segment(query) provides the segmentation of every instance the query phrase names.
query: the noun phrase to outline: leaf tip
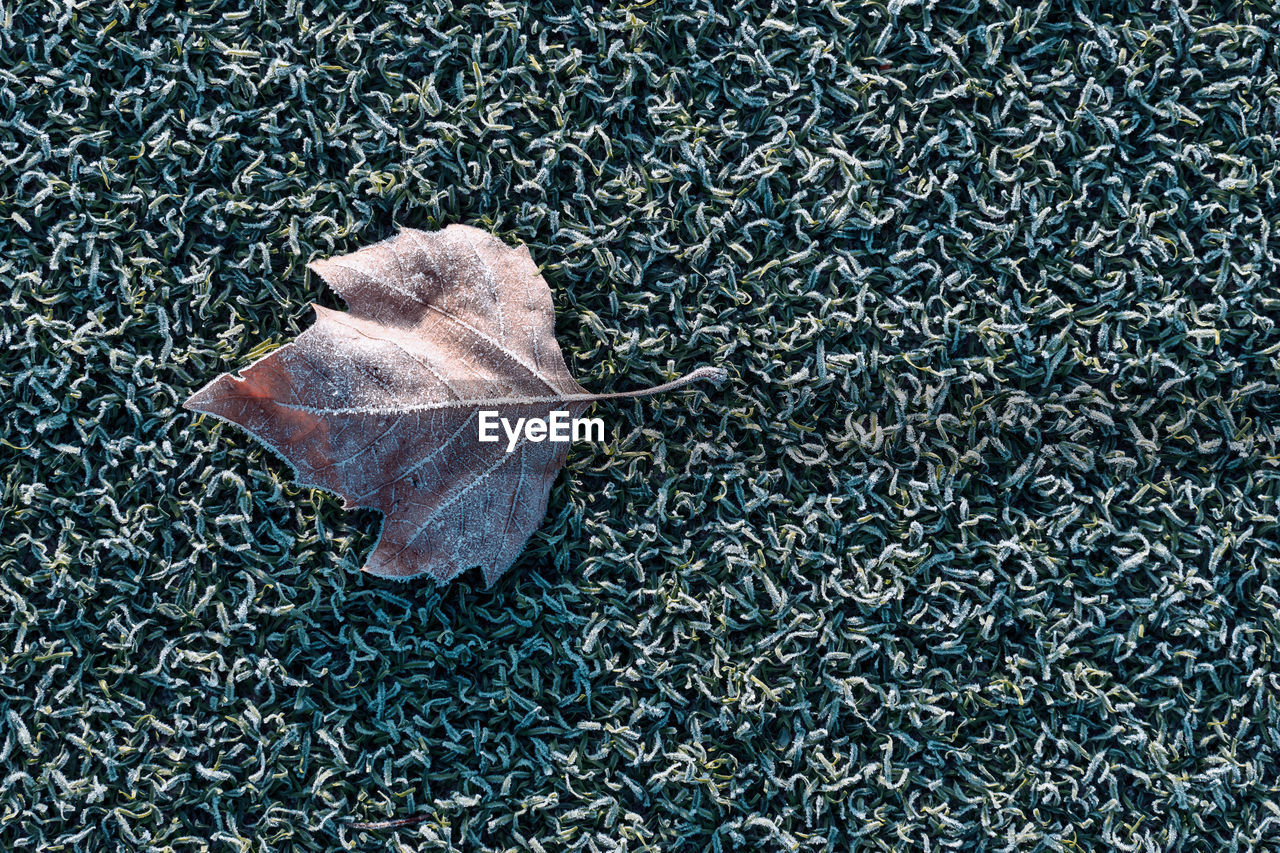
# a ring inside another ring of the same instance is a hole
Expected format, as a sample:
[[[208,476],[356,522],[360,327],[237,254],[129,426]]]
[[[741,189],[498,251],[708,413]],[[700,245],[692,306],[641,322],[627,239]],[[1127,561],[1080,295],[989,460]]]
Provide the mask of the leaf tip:
[[[207,414],[211,413],[208,405],[210,394],[210,388],[213,383],[209,383],[200,389],[192,393],[182,402],[181,406],[186,410],[200,414]]]
[[[407,580],[415,576],[412,574],[406,574],[393,571],[386,564],[380,563],[375,563],[372,559],[366,561],[360,568],[361,573],[374,577],[390,580]]]
[[[484,582],[484,590],[489,592],[506,571],[508,567],[506,566],[501,567],[486,564],[481,566],[481,571]]]
[[[307,263],[305,268],[332,287],[334,286],[333,274],[340,268],[331,259],[320,259],[318,258]]]

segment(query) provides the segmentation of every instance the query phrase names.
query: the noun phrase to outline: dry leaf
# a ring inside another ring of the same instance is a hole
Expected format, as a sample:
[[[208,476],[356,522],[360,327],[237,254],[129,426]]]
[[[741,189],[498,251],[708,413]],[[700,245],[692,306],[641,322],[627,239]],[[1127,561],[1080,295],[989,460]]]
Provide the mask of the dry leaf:
[[[376,575],[401,578],[426,573],[443,583],[478,564],[489,586],[508,569],[544,516],[552,480],[567,458],[568,443],[522,440],[508,453],[506,441],[478,441],[478,412],[498,409],[504,418],[547,418],[554,409],[580,416],[594,400],[659,393],[704,378],[720,382],[725,371],[703,367],[680,379],[644,391],[592,395],[572,379],[555,338],[552,295],[525,246],[514,250],[487,232],[455,224],[433,234],[405,228],[395,238],[311,266],[351,307],[347,314],[315,305],[316,323],[291,342],[235,374],[221,375],[186,401],[184,407],[234,423],[280,454],[293,468],[296,481],[341,495],[345,507],[370,507],[386,514],[381,536],[364,569]]]

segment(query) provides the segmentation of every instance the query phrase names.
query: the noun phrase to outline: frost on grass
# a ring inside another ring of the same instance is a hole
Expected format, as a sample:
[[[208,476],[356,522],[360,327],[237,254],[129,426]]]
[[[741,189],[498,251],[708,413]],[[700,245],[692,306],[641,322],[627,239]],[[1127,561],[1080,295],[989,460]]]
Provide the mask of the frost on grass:
[[[1277,850],[1277,554],[1280,91],[1274,3],[923,3],[343,4],[8,4],[0,42],[0,442],[7,466],[0,490],[0,850],[188,850],[200,842],[240,849],[739,850]],[[246,437],[196,427],[179,402],[209,377],[287,343],[312,321],[308,301],[342,307],[304,267],[411,227],[429,230],[463,221],[529,246],[553,292],[558,338],[573,376],[592,390],[621,390],[685,373],[706,359],[742,378],[721,394],[620,405],[606,445],[576,447],[517,566],[488,591],[463,576],[441,590],[385,584],[360,573],[378,518],[291,483],[290,472]],[[429,819],[362,837],[347,821],[377,826],[425,813]]]

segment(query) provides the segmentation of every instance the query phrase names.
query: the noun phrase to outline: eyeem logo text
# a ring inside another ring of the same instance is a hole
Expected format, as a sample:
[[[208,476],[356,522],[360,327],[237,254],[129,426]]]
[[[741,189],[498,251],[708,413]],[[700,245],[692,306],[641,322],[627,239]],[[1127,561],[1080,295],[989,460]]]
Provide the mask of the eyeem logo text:
[[[513,452],[522,435],[527,440],[534,443],[548,441],[561,443],[580,440],[604,441],[604,423],[602,418],[572,418],[569,411],[555,410],[551,411],[548,418],[517,418],[514,424],[507,418],[500,416],[497,410],[480,410],[478,425],[478,441],[488,443],[501,441],[498,431],[500,425],[507,438],[506,452]]]

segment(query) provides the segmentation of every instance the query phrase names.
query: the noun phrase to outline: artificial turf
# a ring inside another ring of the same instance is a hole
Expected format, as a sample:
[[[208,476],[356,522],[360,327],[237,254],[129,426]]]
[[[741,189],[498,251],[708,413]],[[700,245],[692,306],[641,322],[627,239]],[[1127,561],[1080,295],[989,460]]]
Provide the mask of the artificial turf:
[[[1273,3],[716,2],[408,4],[291,2],[10,2],[0,5],[0,455],[0,849],[25,851],[376,850],[608,851],[1035,850],[1280,850],[1280,674],[1277,670],[1280,482],[1280,17]],[[195,387],[290,339],[311,322],[308,303],[343,307],[304,266],[411,228],[434,229],[458,221],[529,246],[554,294],[560,343],[579,382],[595,391],[641,387],[707,362],[731,371],[721,388],[594,408],[611,425],[607,443],[575,445],[543,526],[513,569],[488,591],[477,571],[444,588],[360,574],[380,518],[291,484],[286,466],[242,433],[178,408]],[[413,816],[414,825],[357,828]]]

